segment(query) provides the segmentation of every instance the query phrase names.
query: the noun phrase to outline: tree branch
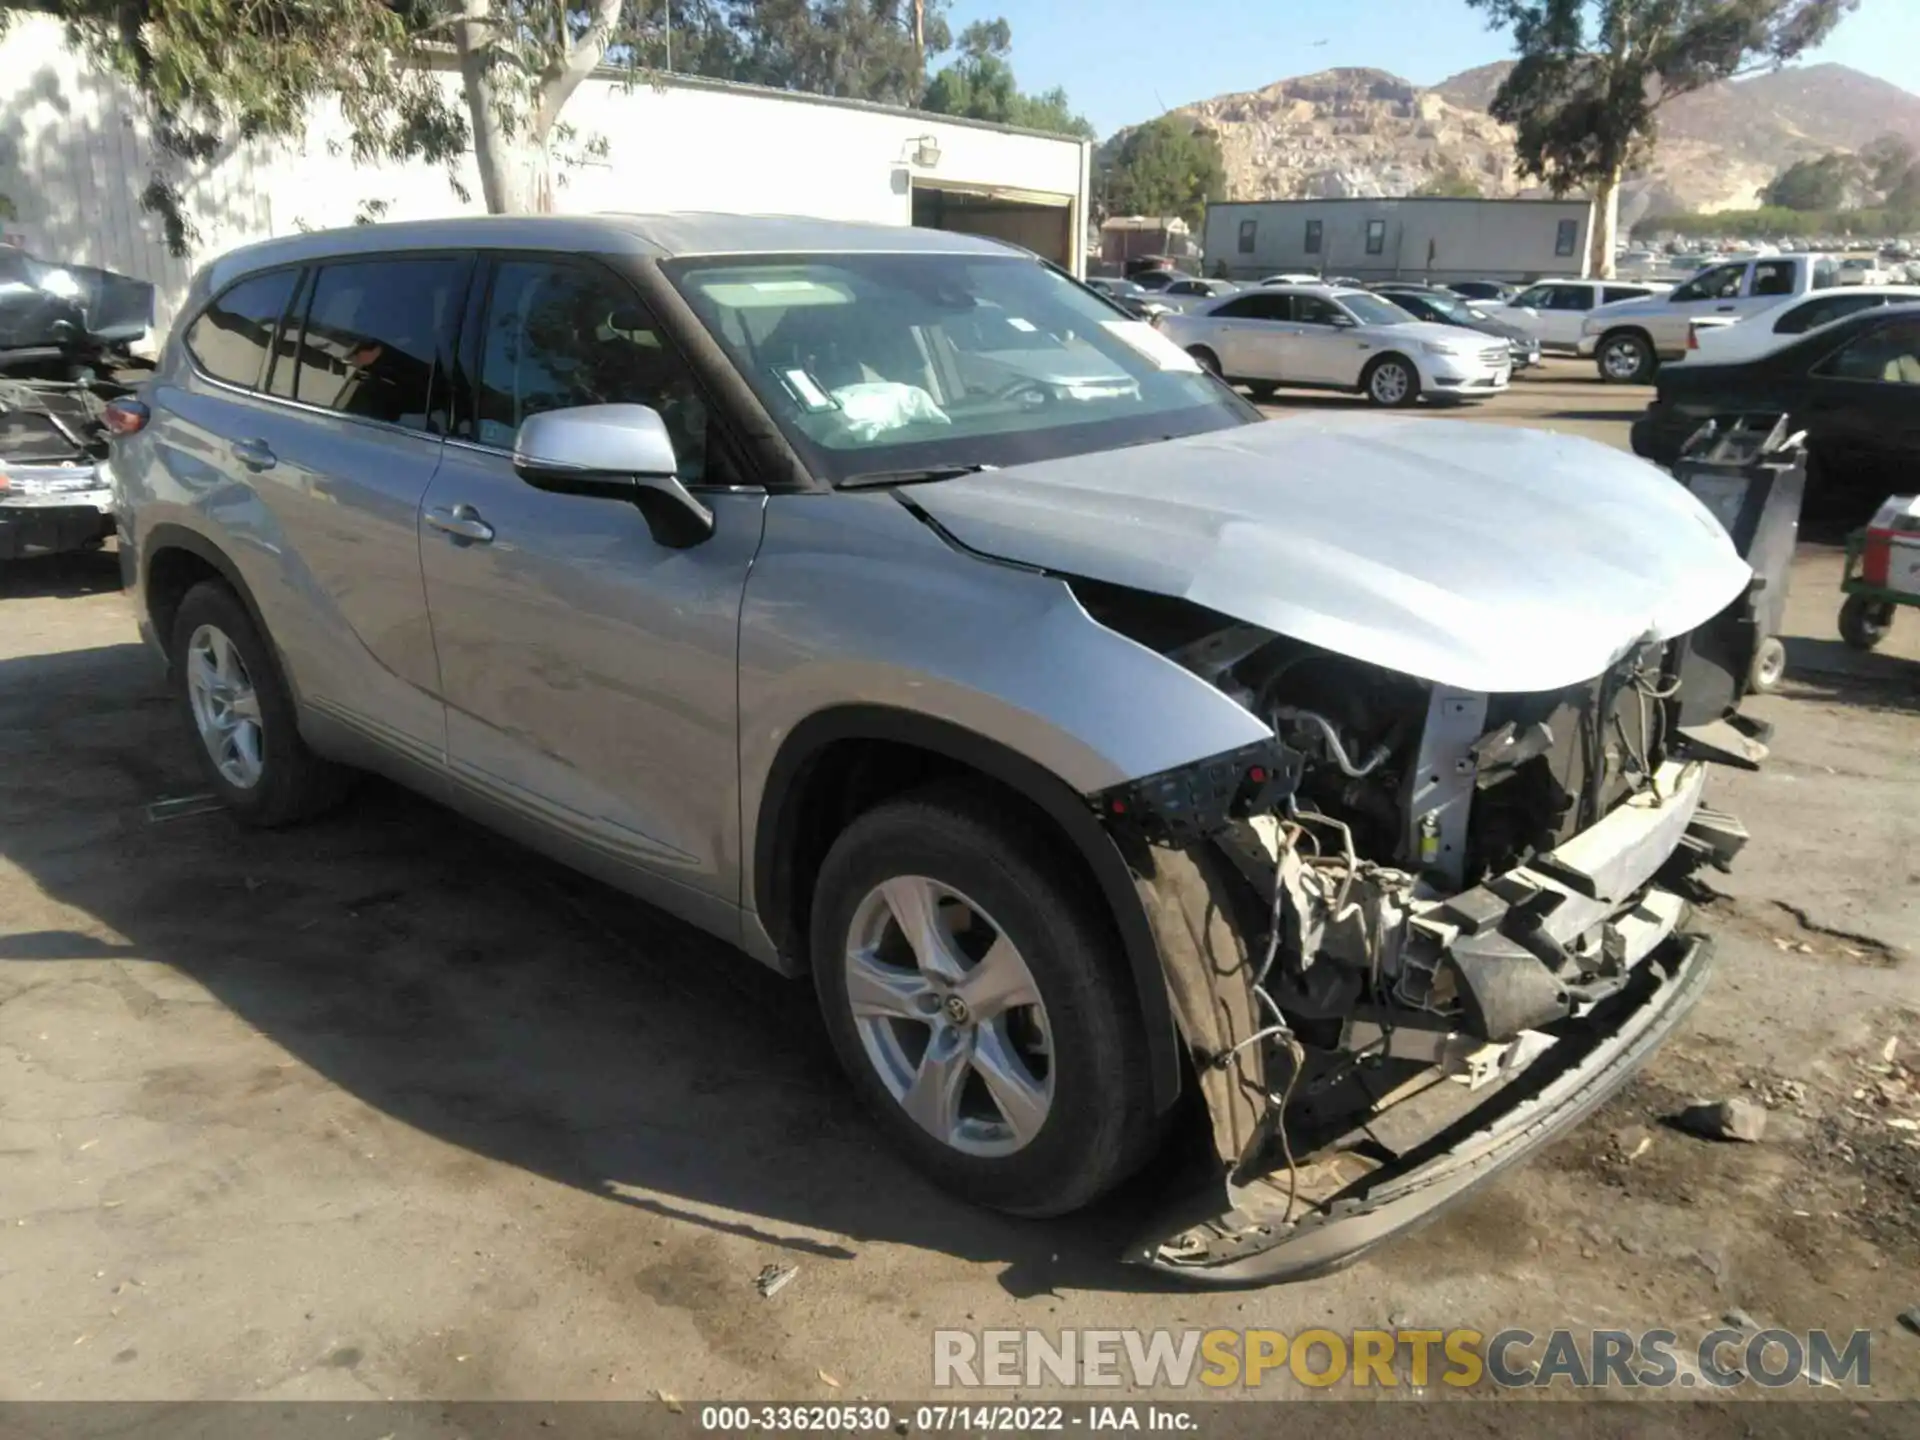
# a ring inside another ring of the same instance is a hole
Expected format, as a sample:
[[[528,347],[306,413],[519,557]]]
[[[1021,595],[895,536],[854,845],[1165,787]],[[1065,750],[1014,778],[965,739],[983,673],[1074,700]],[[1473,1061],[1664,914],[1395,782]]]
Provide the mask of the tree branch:
[[[577,38],[568,33],[563,11],[560,23],[561,43],[538,79],[536,107],[532,135],[536,145],[544,147],[567,101],[603,59],[619,20],[625,0],[592,0],[588,7],[589,23]]]

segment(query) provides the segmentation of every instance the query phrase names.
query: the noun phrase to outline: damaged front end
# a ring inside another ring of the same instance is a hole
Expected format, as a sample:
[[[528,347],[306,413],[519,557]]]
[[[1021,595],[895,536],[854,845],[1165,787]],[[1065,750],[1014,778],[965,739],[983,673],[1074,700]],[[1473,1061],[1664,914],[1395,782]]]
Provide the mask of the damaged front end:
[[[1297,1277],[1339,1265],[1425,1218],[1591,1111],[1633,1073],[1701,995],[1711,959],[1672,883],[1697,864],[1727,864],[1746,839],[1737,822],[1702,805],[1707,763],[1758,764],[1762,738],[1735,716],[1687,712],[1688,638],[1645,641],[1586,684],[1532,694],[1482,694],[1422,681],[1184,605],[1076,581],[1088,614],[1162,652],[1273,726],[1273,740],[1092,797],[1133,869],[1211,1123],[1216,1175],[1205,1193],[1165,1218],[1128,1258],[1198,1283],[1242,1284]]]

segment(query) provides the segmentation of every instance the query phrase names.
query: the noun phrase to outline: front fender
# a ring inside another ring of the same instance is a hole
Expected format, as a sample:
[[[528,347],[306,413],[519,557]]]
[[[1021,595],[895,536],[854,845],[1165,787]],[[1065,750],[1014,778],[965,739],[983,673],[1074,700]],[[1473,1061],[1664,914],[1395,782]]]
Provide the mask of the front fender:
[[[747,585],[740,625],[740,734],[743,901],[776,951],[792,944],[779,931],[783,794],[811,751],[845,737],[905,741],[992,774],[1051,813],[1088,861],[1124,934],[1150,1033],[1157,1089],[1178,1090],[1178,1056],[1159,957],[1126,865],[1086,798],[1115,786],[1272,738],[1270,729],[1219,691],[1157,653],[1093,621],[1063,579],[961,552],[888,493],[774,496],[768,505],[764,540]]]

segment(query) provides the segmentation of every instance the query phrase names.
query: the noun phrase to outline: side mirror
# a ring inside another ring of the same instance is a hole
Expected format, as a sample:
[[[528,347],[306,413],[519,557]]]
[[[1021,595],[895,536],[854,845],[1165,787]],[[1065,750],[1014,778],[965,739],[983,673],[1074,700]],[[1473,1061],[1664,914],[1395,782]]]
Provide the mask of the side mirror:
[[[677,460],[663,420],[651,406],[611,404],[554,410],[530,417],[521,425],[515,442],[514,467],[523,480],[536,488],[554,493],[630,501],[642,512],[656,541],[671,548],[685,548],[711,537],[715,525],[713,513],[690,494],[676,476]]]
[[[1336,314],[1331,322],[1335,328],[1356,328],[1356,320],[1344,314]]]

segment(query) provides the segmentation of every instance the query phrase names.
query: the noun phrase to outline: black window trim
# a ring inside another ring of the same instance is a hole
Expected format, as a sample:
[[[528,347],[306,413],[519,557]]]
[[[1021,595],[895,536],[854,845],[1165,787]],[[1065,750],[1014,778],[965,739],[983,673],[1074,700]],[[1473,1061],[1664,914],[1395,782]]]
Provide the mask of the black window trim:
[[[428,441],[435,444],[449,443],[450,436],[365,416],[358,416],[289,397],[267,392],[276,352],[292,310],[299,301],[310,308],[315,274],[327,265],[395,259],[453,258],[467,262],[466,284],[470,289],[483,253],[469,246],[438,246],[430,248],[341,253],[265,267],[238,276],[197,311],[187,323],[189,330],[217,300],[242,283],[284,270],[300,271],[287,305],[283,308],[259,374],[251,387],[216,377],[193,352],[183,329],[182,348],[196,377],[216,387],[267,404]],[[456,324],[464,320],[465,295],[456,310]],[[454,354],[459,355],[460,334],[455,332]],[[301,324],[304,329],[306,309],[302,309]]]
[[[1304,254],[1323,254],[1324,238],[1324,221],[1320,219],[1306,219],[1305,224],[1305,233],[1303,238]]]
[[[1364,243],[1366,256],[1383,256],[1387,233],[1387,222],[1385,218],[1371,218],[1366,221]]]

